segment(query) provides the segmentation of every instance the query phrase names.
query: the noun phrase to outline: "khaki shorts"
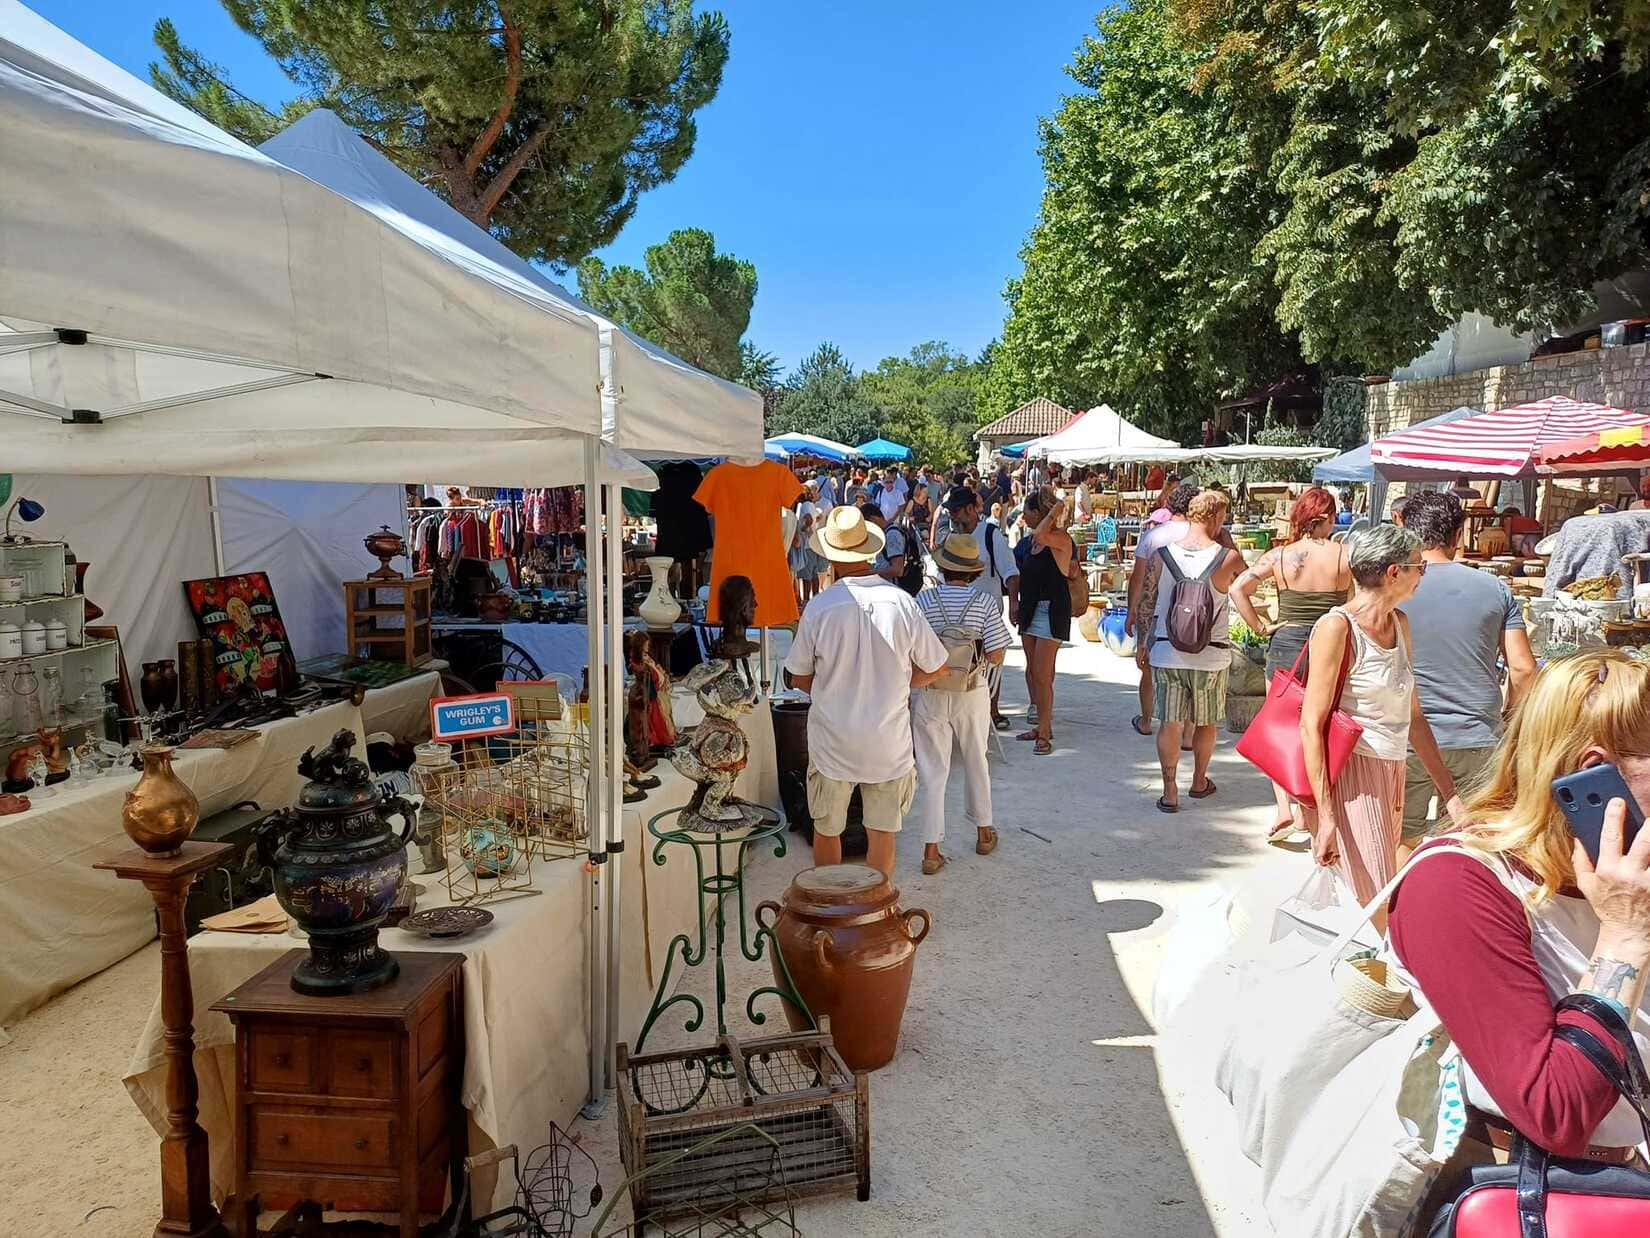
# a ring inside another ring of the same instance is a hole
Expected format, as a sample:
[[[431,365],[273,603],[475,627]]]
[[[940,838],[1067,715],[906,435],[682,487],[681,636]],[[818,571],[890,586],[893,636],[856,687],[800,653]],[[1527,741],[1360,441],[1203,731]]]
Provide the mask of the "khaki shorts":
[[[810,766],[806,779],[809,809],[815,833],[827,837],[838,837],[844,832],[852,793],[857,785],[861,791],[864,824],[866,828],[892,833],[900,831],[904,815],[909,811],[914,798],[917,779],[915,768],[898,779],[879,783],[855,783],[827,778]]]
[[[1156,700],[1155,711],[1157,721],[1161,723],[1188,723],[1197,726],[1215,725],[1225,720],[1228,669],[1200,670],[1181,668],[1153,667],[1151,672]]]
[[[1405,841],[1413,841],[1424,836],[1430,829],[1429,810],[1437,792],[1430,776],[1416,754],[1412,750],[1407,757],[1401,836]],[[1477,748],[1442,749],[1440,753],[1463,798],[1470,787],[1487,768],[1497,750],[1495,746]],[[1437,820],[1448,821],[1441,801],[1437,809]]]

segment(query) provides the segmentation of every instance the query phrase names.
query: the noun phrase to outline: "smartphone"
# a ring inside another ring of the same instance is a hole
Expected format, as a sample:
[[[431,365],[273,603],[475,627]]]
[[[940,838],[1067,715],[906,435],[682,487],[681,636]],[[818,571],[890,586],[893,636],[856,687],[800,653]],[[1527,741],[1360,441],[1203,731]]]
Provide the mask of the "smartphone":
[[[1625,852],[1644,823],[1643,814],[1619,771],[1613,764],[1604,763],[1587,767],[1554,780],[1551,786],[1554,798],[1566,816],[1573,834],[1582,844],[1593,862],[1597,864],[1606,807],[1611,799],[1619,798],[1625,801],[1627,809],[1623,846]]]

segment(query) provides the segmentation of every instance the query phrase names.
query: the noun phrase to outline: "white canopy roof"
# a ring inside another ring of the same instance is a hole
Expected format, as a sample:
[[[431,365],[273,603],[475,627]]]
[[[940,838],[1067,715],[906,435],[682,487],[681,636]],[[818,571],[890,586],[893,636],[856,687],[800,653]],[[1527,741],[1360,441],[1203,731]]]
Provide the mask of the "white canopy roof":
[[[372,147],[328,109],[313,111],[261,146],[259,150],[358,204],[389,226],[447,260],[554,314],[583,313],[599,330],[603,358],[604,434],[615,445],[646,454],[691,455],[755,455],[761,452],[763,405],[758,393],[702,371],[601,316],[423,186]]]
[[[1101,403],[1058,432],[1027,444],[1026,455],[1046,457],[1051,463],[1080,465],[1161,459],[1162,451],[1177,452],[1181,450],[1177,443],[1147,433],[1124,419],[1107,405]]]
[[[0,436],[8,469],[62,473],[213,473],[313,480],[397,481],[434,475],[460,482],[546,485],[583,479],[582,438],[602,431],[598,327],[577,308],[526,298],[230,137],[63,34],[14,0],[0,0],[0,362]],[[633,466],[614,455],[609,465],[628,476]]]

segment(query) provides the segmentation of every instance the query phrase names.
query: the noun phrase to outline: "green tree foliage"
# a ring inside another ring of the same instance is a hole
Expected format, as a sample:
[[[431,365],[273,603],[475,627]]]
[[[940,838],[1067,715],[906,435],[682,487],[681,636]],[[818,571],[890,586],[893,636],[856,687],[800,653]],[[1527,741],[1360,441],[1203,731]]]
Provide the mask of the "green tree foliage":
[[[1214,92],[1193,89],[1193,77],[1210,48],[1183,43],[1166,20],[1163,0],[1103,11],[1068,71],[1080,88],[1041,129],[1046,185],[1040,216],[1022,252],[1024,272],[1006,291],[1010,312],[988,381],[997,402],[1041,394],[1072,407],[1087,407],[1102,400],[1160,435],[1188,437],[1217,400],[1300,362],[1293,342],[1275,322],[1279,294],[1253,253],[1284,204],[1254,150],[1258,140],[1236,119],[1231,102]]]
[[[883,421],[882,435],[911,448],[915,459],[926,462],[945,463],[973,458],[972,432],[981,424],[977,409],[977,366],[965,354],[953,353],[944,342],[930,341],[917,346],[905,357],[887,357],[861,378],[865,394],[880,408]]]
[[[767,436],[797,431],[812,434],[854,446],[883,433],[881,411],[865,391],[861,377],[833,343],[825,342],[803,361],[787,382],[784,395],[768,419]]]
[[[595,256],[584,259],[577,268],[580,295],[593,307],[692,364],[726,378],[739,380],[743,365],[740,340],[748,326],[757,288],[755,265],[728,254],[717,254],[713,234],[697,228],[673,231],[665,242],[649,247],[644,254],[645,271],[622,265],[609,268]]]
[[[603,0],[599,3],[565,3],[557,0],[393,0],[221,0],[232,20],[264,46],[299,89],[299,96],[274,113],[234,89],[221,69],[181,43],[172,22],[159,21],[154,34],[165,63],[150,66],[157,88],[248,142],[258,143],[312,107],[327,106],[390,157],[524,257],[564,267],[611,241],[630,219],[641,193],[672,178],[694,149],[697,113],[718,91],[729,50],[729,29],[720,12],[693,13],[692,0]]]
[[[747,339],[739,344],[739,371],[735,381],[761,394],[764,404],[764,424],[772,417],[784,392],[782,367],[777,354],[758,347]]]

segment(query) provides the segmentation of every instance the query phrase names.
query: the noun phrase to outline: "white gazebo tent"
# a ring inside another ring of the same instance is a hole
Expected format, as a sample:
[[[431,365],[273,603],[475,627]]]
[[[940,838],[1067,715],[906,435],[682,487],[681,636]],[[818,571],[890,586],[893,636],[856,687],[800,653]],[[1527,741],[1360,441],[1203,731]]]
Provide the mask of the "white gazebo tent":
[[[259,150],[343,196],[413,242],[555,316],[574,312],[593,324],[600,338],[602,433],[604,441],[651,457],[762,456],[762,403],[759,394],[699,370],[600,315],[417,182],[326,109],[313,111],[267,142]],[[623,835],[622,790],[616,778],[602,782],[609,833],[598,860],[606,874],[607,944],[605,1035],[592,1031],[592,1080],[600,1073],[612,1086],[613,1047],[620,1034],[620,863]],[[616,521],[605,546],[605,570],[613,595],[604,607],[591,588],[589,666],[606,668],[605,700],[619,702],[623,693],[623,664],[618,656],[603,657],[600,642],[604,626],[608,650],[620,649],[623,614],[614,599],[623,573]],[[603,759],[616,769],[622,749],[622,711],[592,703],[592,730],[607,737]],[[593,582],[602,576],[604,559],[593,519],[588,525],[587,558]],[[602,486],[601,509],[619,514],[621,479],[615,477]],[[593,496],[586,510],[599,510]]]
[[[1080,465],[1155,460],[1159,451],[1177,452],[1181,450],[1175,442],[1152,435],[1128,422],[1103,402],[1056,433],[1036,440],[1026,446],[1025,455],[1046,458],[1051,464]]]
[[[601,329],[585,312],[534,297],[427,244],[211,126],[55,29],[13,0],[0,0],[0,241],[0,432],[7,469],[32,473],[222,475],[308,480],[399,481],[422,477],[500,485],[582,484],[617,496],[618,485],[653,486],[652,473],[602,440]],[[605,776],[599,745],[592,745],[591,804],[617,804],[618,778]],[[592,880],[592,976],[599,975],[598,881]],[[593,1001],[592,1088],[598,1086],[602,1035]],[[601,563],[599,521],[591,520],[587,562]],[[599,808],[591,829],[593,850],[608,839]],[[592,684],[592,721],[598,727],[603,684]],[[600,653],[600,624],[592,618],[593,644]]]

